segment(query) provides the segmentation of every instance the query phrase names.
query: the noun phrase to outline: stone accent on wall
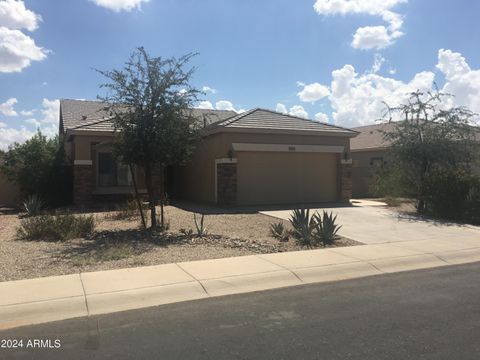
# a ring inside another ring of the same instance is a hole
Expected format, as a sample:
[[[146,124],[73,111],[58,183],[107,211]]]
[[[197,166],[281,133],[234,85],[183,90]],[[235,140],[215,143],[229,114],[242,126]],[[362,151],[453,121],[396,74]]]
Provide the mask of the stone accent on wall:
[[[83,165],[75,164],[73,168],[74,175],[73,184],[74,189],[73,190],[74,204],[78,206],[87,206],[91,205],[93,201],[94,179],[93,165]]]
[[[217,203],[220,205],[235,205],[237,200],[237,164],[234,162],[228,162],[224,163],[217,163]]]
[[[352,160],[351,159],[347,160],[341,160],[340,165],[340,201],[344,203],[348,203],[352,197]]]

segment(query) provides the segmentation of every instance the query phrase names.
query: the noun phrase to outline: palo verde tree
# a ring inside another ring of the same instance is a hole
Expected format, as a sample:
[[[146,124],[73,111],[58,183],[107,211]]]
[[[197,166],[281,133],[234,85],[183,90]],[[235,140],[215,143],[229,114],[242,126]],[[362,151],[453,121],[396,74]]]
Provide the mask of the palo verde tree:
[[[457,211],[470,192],[474,177],[472,170],[478,155],[478,144],[475,139],[476,128],[472,126],[472,121],[475,117],[474,113],[464,107],[449,107],[447,100],[450,95],[438,91],[432,92],[425,92],[417,91],[412,93],[406,103],[395,107],[387,107],[384,118],[393,125],[392,129],[383,134],[386,141],[391,143],[391,151],[392,159],[389,171],[399,177],[397,183],[402,187],[401,192],[416,199],[418,213],[428,212],[442,216],[449,212]]]
[[[196,68],[186,68],[194,54],[188,54],[179,58],[151,57],[143,47],[139,47],[132,54],[121,70],[99,71],[109,81],[100,86],[107,89],[107,95],[98,97],[107,104],[106,109],[112,114],[115,133],[114,150],[118,158],[125,164],[138,166],[144,170],[150,210],[151,228],[157,227],[156,212],[155,206],[160,199],[161,211],[161,227],[164,228],[164,220],[163,207],[165,195],[164,169],[171,165],[182,165],[190,158],[200,138],[201,124],[192,114],[192,110],[201,92],[189,84]]]

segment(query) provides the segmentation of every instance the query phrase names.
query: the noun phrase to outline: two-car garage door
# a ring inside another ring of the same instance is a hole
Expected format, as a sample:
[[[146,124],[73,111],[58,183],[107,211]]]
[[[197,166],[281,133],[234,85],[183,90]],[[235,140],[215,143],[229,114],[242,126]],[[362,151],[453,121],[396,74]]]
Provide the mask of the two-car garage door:
[[[283,204],[327,202],[333,202],[337,200],[337,154],[331,153],[305,152],[274,152],[246,151],[237,153],[237,204],[242,205],[265,204]]]

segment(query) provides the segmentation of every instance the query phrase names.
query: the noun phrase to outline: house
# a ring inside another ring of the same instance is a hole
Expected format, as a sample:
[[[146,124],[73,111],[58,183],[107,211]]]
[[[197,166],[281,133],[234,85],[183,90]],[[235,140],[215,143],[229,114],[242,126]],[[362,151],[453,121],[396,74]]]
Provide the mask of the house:
[[[381,123],[377,124],[352,128],[359,133],[356,137],[351,139],[352,177],[352,197],[358,198],[371,196],[371,186],[374,179],[375,173],[379,168],[388,163],[389,159],[388,151],[390,144],[385,141],[382,133],[390,131],[394,128],[392,123]]]
[[[350,149],[350,139],[358,133],[348,129],[262,109],[255,109],[239,114],[229,111],[195,109],[193,113],[204,123],[206,135],[187,165],[166,169],[166,192],[173,198],[225,205],[254,205],[307,203],[349,201],[352,189]],[[74,167],[74,201],[78,206],[118,196],[132,193],[132,177],[128,168],[116,162],[111,151],[114,132],[111,119],[103,109],[105,105],[96,101],[60,100],[60,135]],[[145,192],[142,170],[136,169],[134,175],[140,192]]]
[[[391,123],[379,123],[377,124],[351,128],[358,132],[358,136],[352,138],[351,142],[352,174],[352,196],[355,198],[367,197],[372,196],[371,187],[373,183],[375,174],[377,170],[392,160],[389,154],[390,143],[384,139],[383,132],[391,132],[394,128],[395,124]],[[475,140],[480,142],[480,130],[477,125],[475,128]],[[474,172],[480,173],[480,169],[474,166]]]

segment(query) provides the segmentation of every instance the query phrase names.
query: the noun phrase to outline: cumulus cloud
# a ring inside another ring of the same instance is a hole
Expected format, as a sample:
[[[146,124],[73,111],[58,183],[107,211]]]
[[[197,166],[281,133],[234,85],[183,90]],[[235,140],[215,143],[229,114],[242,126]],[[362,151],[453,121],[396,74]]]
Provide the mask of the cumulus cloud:
[[[277,103],[276,107],[276,111],[282,113],[286,114],[287,112],[288,114],[288,111],[285,105],[281,103]]]
[[[300,82],[299,81],[298,85],[304,88],[299,92],[297,94],[299,98],[302,102],[309,102],[313,103],[329,95],[330,92],[327,86],[322,85],[316,82],[311,84],[306,85]]]
[[[232,102],[226,100],[222,100],[217,102],[216,101],[215,108],[218,110],[223,110],[236,111],[234,107]]]
[[[372,73],[378,73],[382,67],[386,60],[381,54],[377,53],[374,57],[374,62],[370,71]]]
[[[450,105],[465,106],[476,113],[480,113],[480,69],[472,70],[461,53],[455,52],[451,50],[440,49],[438,53],[438,62],[436,66],[443,74],[445,78],[445,83],[441,91],[454,95],[455,96],[449,99]]]
[[[290,108],[289,113],[291,115],[300,117],[308,119],[309,115],[307,111],[300,105],[295,105]]]
[[[426,71],[418,73],[409,81],[405,82],[391,78],[369,73],[362,75],[357,74],[352,65],[346,65],[342,68],[332,72],[332,93],[330,97],[331,106],[333,110],[332,116],[336,124],[347,126],[357,126],[369,124],[381,117],[385,108],[384,101],[391,106],[398,105],[406,100],[410,93],[418,89],[423,90],[431,90],[434,79],[434,73]]]
[[[21,113],[20,114],[23,116],[33,116],[34,112],[34,110],[23,110],[19,112]]]
[[[5,126],[0,126],[0,149],[7,150],[8,146],[16,142],[22,143],[33,136],[35,132],[27,129],[24,127],[19,128],[21,129],[16,129]]]
[[[40,15],[35,14],[33,11],[26,9],[25,5],[23,1],[13,0],[4,0],[0,2],[0,26],[3,26],[7,28],[20,30],[24,28],[30,31],[34,31],[38,28],[38,24],[41,20]]]
[[[328,123],[328,115],[322,112],[319,112],[315,114],[315,120],[321,122]]]
[[[34,40],[29,36],[24,34],[21,30],[25,29],[29,31],[33,31],[38,28],[38,24],[41,20],[41,17],[30,10],[26,9],[23,1],[5,0],[0,2],[0,72],[10,73],[13,72],[19,72],[30,65],[32,61],[41,61],[47,57],[48,51],[43,48],[36,45]]]
[[[6,116],[17,116],[18,114],[14,109],[14,105],[18,102],[16,98],[9,98],[9,99],[4,102],[5,103],[0,103],[0,113]]]
[[[198,105],[197,104],[197,108],[202,109],[210,109],[210,110],[214,109],[213,104],[209,101],[200,101]]]
[[[391,10],[397,5],[408,2],[406,0],[317,0],[314,5],[314,8],[317,13],[325,16],[332,15],[363,14],[381,17],[388,25],[387,27],[383,26],[369,26],[358,28],[355,33],[351,44],[353,48],[364,49],[380,49],[391,45],[404,34],[400,30],[403,24],[403,16]]]
[[[203,86],[202,89],[203,92],[208,93],[208,92],[212,94],[216,94],[217,92],[217,90],[208,86]]]
[[[150,2],[148,0],[89,0],[99,6],[117,12],[124,11],[128,12],[135,9],[140,9],[142,3]]]

